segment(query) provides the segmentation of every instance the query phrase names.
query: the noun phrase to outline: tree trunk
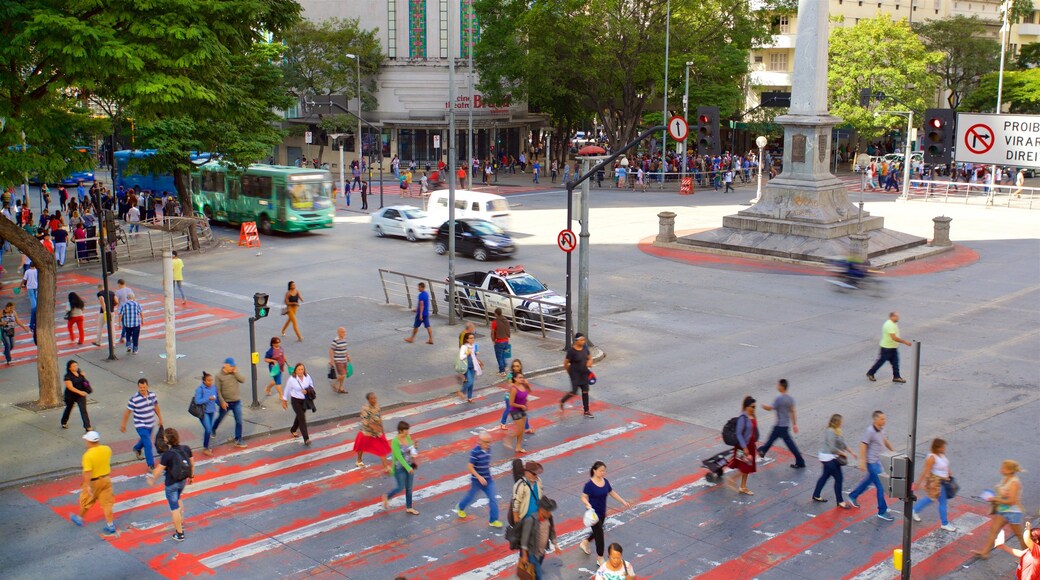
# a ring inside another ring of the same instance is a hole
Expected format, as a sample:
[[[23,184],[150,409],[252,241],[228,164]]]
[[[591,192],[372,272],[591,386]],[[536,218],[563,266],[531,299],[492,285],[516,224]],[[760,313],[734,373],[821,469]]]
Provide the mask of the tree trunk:
[[[51,408],[59,406],[61,393],[54,322],[57,265],[54,256],[43,247],[41,243],[11,221],[0,217],[0,237],[8,241],[30,258],[37,267],[38,272],[37,329],[37,362],[39,398],[36,402],[37,408]]]
[[[190,182],[190,174],[181,167],[174,168],[173,176],[178,195],[178,199],[181,207],[182,216],[187,217],[195,217]],[[190,250],[198,250],[200,247],[197,232],[195,227],[189,227],[188,230]]]

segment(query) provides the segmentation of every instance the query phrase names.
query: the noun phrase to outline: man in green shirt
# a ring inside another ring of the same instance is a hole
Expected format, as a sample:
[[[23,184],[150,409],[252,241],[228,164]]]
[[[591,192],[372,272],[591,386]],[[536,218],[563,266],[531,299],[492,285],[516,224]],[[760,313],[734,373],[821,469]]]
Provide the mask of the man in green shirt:
[[[871,382],[876,381],[874,374],[886,361],[890,362],[893,370],[893,382],[900,383],[907,382],[900,376],[899,367],[898,347],[900,343],[908,346],[912,345],[910,341],[900,338],[898,325],[899,317],[898,312],[891,312],[888,319],[883,325],[880,343],[880,351],[877,359],[866,375]]]

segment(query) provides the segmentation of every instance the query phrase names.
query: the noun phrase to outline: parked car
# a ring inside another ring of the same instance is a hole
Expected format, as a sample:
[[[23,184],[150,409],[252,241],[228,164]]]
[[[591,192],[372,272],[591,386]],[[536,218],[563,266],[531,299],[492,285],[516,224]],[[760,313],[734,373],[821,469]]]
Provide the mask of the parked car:
[[[456,219],[455,224],[455,251],[460,254],[471,255],[478,261],[484,261],[491,257],[500,257],[511,256],[515,254],[516,248],[512,239],[506,232],[490,221],[478,219]],[[437,254],[442,255],[448,251],[448,237],[449,222],[445,222],[440,227],[437,232],[434,244],[434,249]]]
[[[516,319],[517,326],[522,329],[538,328],[544,319],[545,325],[558,326],[565,324],[566,302],[564,297],[551,290],[536,278],[524,270],[523,266],[514,266],[484,272],[476,271],[456,276],[457,306],[460,315],[466,314],[493,315],[496,308],[501,308],[506,317]],[[447,287],[444,299],[449,300]],[[489,291],[494,293],[476,291],[477,289]]]
[[[383,237],[388,235],[404,237],[413,242],[423,239],[433,239],[436,235],[439,222],[436,218],[429,216],[422,210],[413,206],[400,205],[396,206],[389,206],[377,211],[371,215],[371,226],[377,237]]]

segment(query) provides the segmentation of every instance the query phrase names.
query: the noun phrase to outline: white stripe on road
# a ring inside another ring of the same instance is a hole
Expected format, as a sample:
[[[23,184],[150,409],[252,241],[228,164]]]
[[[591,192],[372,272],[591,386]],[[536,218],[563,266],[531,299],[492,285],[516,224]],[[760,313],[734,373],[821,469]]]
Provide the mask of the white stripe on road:
[[[911,554],[911,565],[918,564],[924,561],[949,544],[973,532],[987,523],[990,518],[974,513],[968,513],[951,522],[957,529],[955,532],[948,532],[940,528],[934,530],[913,543]],[[897,576],[892,567],[892,560],[885,558],[884,560],[854,577],[853,580],[889,580]]]
[[[372,505],[315,522],[294,530],[269,537],[199,560],[202,564],[212,569],[246,558],[254,556],[268,550],[334,530],[358,521],[369,518],[383,511],[379,502]],[[526,460],[541,461],[639,429],[646,426],[634,421],[619,427],[589,435],[527,455]],[[469,485],[470,475],[467,474],[414,491],[413,500],[420,501],[463,489]],[[511,461],[491,468],[492,475],[499,475],[511,471]],[[404,497],[398,497],[392,501],[395,505],[403,503]]]
[[[186,288],[193,289],[230,298],[241,301],[245,301],[251,303],[253,302],[253,297],[225,291],[194,284],[187,282],[182,282],[182,286]],[[120,272],[136,276],[148,278],[151,277],[158,277],[154,274],[124,268],[120,268]],[[269,306],[273,308],[280,308],[284,305],[277,303],[269,302]]]
[[[353,452],[353,442],[350,442],[315,451],[222,476],[193,482],[192,489],[193,493],[201,492],[230,483],[234,483],[270,474],[279,471],[315,462],[332,457]],[[468,410],[465,412],[436,419],[413,427],[411,433],[418,433],[485,414],[501,404],[497,404]],[[158,492],[116,503],[113,512],[119,513],[149,504],[161,502],[165,499],[165,492]],[[275,487],[251,495],[258,497],[275,493]]]
[[[635,504],[623,514],[628,521],[680,502],[686,499],[700,488],[715,486],[703,477],[695,481],[640,503]],[[517,554],[512,554],[484,566],[457,576],[456,578],[466,580],[481,580],[494,577],[516,566]],[[566,548],[577,544],[588,536],[588,529],[582,528],[573,532],[568,533],[558,538],[557,551],[561,551]],[[604,530],[606,531],[619,527],[625,523],[618,515],[611,515],[604,521]]]

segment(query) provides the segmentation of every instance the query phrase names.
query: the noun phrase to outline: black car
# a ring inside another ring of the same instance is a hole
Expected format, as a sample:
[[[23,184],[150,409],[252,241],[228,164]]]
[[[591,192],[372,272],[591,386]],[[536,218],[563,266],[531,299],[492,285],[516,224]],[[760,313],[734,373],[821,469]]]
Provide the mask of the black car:
[[[472,255],[477,261],[484,261],[491,257],[513,256],[517,250],[512,239],[506,232],[490,221],[478,219],[457,219],[455,223],[455,248],[456,252],[467,255]],[[438,230],[434,243],[434,249],[437,254],[442,255],[448,251],[448,238],[449,222],[445,221]]]

